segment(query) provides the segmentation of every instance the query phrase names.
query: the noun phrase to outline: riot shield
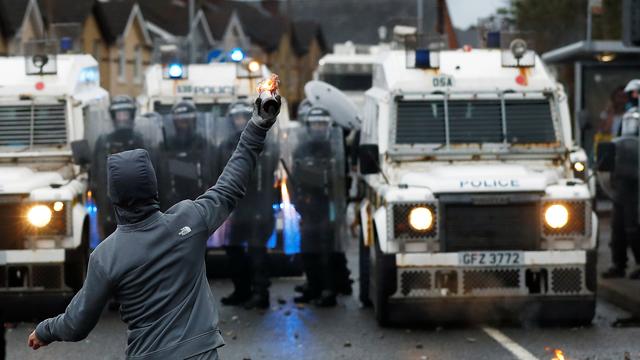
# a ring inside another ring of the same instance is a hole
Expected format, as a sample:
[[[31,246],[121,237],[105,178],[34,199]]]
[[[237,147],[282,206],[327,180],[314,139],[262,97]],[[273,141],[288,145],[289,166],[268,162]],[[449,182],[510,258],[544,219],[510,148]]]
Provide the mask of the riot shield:
[[[162,116],[162,139],[159,147],[158,172],[160,201],[162,210],[166,210],[180,201],[188,199],[193,200],[206,191],[213,183],[212,169],[215,168],[214,145],[211,140],[215,138],[212,114],[207,112],[199,112],[194,123],[186,127],[176,123],[171,114]]]
[[[311,134],[307,125],[288,129],[283,136],[282,148],[283,158],[288,174],[288,187],[291,191],[291,202],[300,218],[300,253],[327,253],[344,251],[346,236],[345,216],[346,218],[345,157],[342,130],[339,126],[334,126],[329,129],[326,136],[320,138]]]
[[[144,138],[142,133],[153,133],[150,126],[146,125],[147,121],[143,118],[136,118],[133,128],[121,129],[115,129],[108,113],[103,109],[89,109],[85,121],[85,138],[88,142],[93,155],[90,170],[90,188],[96,205],[100,238],[104,239],[116,229],[116,221],[112,205],[108,197],[107,178],[107,159],[109,155],[120,152],[140,148],[148,148],[148,145],[153,143],[150,137]],[[158,128],[156,124],[156,134]]]
[[[268,132],[263,151],[259,157],[255,169],[247,186],[244,198],[240,200],[224,226],[215,235],[225,234],[221,238],[223,245],[260,247],[265,247],[274,229],[275,221],[273,205],[276,201],[277,197],[276,181],[275,176],[279,158],[279,148],[277,140],[277,127]],[[235,150],[239,141],[242,128],[237,127],[229,117],[218,119],[216,129],[218,168],[217,175],[221,173]]]

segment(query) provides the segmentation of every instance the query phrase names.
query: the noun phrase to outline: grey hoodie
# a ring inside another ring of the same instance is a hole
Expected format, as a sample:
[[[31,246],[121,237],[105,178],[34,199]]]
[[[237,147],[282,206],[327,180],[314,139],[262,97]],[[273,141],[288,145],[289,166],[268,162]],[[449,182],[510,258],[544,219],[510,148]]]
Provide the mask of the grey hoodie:
[[[108,161],[109,183],[109,195],[115,207],[118,223],[117,230],[100,244],[90,256],[88,271],[84,285],[68,306],[65,313],[41,322],[36,329],[36,334],[43,342],[64,341],[78,341],[85,338],[95,326],[107,301],[113,296],[121,305],[121,317],[128,324],[126,353],[128,359],[183,359],[224,345],[218,326],[217,308],[205,274],[205,262],[206,240],[225,220],[243,196],[258,156],[262,150],[267,130],[250,121],[244,130],[237,148],[216,184],[195,200],[182,201],[163,213],[158,210],[156,177],[147,152],[141,149],[124,152],[110,156]]]

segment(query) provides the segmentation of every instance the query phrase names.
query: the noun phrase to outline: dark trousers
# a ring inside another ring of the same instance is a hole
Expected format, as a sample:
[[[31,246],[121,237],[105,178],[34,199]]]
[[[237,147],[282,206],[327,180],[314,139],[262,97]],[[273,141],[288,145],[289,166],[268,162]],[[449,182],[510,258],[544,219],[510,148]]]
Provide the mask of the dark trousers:
[[[250,293],[259,294],[268,294],[268,290],[270,285],[269,274],[268,256],[266,247],[257,247],[231,246],[226,246],[225,250],[228,257],[230,274],[236,292],[246,294]]]
[[[338,289],[343,289],[351,287],[350,272],[347,266],[347,259],[345,253],[341,252],[335,252],[331,254],[331,267],[334,273],[334,280],[336,285]]]
[[[306,276],[309,289],[314,295],[318,295],[324,291],[336,294],[336,279],[334,268],[332,265],[332,253],[325,253],[319,252],[317,253],[303,253],[301,257],[302,258],[303,268]]]
[[[610,248],[612,253],[612,260],[615,267],[622,269],[626,269],[628,260],[627,249],[630,247],[637,264],[640,264],[640,233],[637,221],[634,217],[635,212],[631,210],[628,206],[616,203],[613,209],[612,215]],[[636,205],[632,203],[631,206]]]

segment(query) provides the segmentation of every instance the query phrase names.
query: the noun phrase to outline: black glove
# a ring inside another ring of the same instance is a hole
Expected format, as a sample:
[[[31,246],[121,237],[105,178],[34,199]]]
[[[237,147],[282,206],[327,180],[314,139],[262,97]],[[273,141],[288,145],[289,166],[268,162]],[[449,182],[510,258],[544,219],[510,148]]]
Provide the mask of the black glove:
[[[254,106],[252,115],[251,120],[255,124],[261,127],[266,129],[270,129],[275,123],[278,115],[280,111],[281,101],[281,95],[275,95],[275,100],[278,104],[275,112],[269,113],[265,111],[262,106],[262,98],[257,96]]]

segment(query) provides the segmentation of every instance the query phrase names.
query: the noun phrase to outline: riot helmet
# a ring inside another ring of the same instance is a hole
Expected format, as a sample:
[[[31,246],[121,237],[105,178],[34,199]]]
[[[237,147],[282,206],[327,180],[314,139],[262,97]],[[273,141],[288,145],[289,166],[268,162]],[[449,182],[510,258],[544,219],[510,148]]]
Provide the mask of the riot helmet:
[[[309,109],[304,118],[304,121],[312,138],[316,140],[326,140],[329,138],[332,122],[332,120],[329,112],[322,108],[317,107]]]
[[[306,116],[311,108],[313,107],[310,101],[306,98],[298,105],[297,114],[297,119],[299,120],[303,120]]]
[[[118,95],[113,98],[109,107],[109,110],[114,127],[116,130],[123,129],[131,129],[134,127],[134,123],[136,110],[136,105],[133,99],[127,95]]]
[[[178,137],[187,137],[191,135],[194,131],[196,126],[197,110],[194,104],[190,101],[182,100],[174,105],[171,111],[171,114],[175,129]]]
[[[636,107],[639,105],[640,83],[640,79],[633,79],[625,86],[624,91],[628,97],[628,102],[627,109],[632,107]]]
[[[239,132],[243,130],[251,118],[253,110],[251,104],[245,101],[239,101],[230,105],[228,112],[228,119],[231,125],[236,132]]]

